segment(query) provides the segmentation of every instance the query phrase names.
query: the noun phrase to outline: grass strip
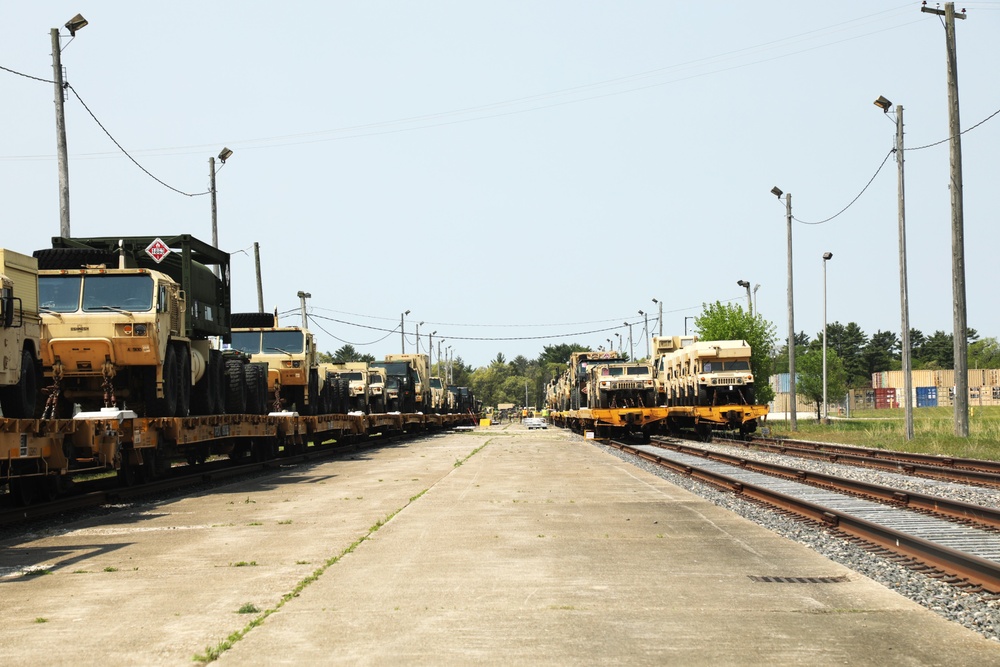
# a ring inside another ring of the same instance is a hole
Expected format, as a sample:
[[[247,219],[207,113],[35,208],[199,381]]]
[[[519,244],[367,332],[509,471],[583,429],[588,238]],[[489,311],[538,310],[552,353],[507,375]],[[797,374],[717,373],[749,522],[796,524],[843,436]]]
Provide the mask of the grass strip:
[[[428,490],[426,489],[410,498],[406,505],[394,511],[370,527],[367,533],[357,539],[338,554],[326,560],[323,564],[302,580],[290,591],[284,595],[272,608],[266,609],[240,629],[234,632],[214,646],[206,647],[205,652],[201,654],[196,654],[192,659],[197,662],[206,663],[213,662],[242,639],[254,628],[262,624],[266,618],[280,610],[287,603],[297,597],[307,587],[319,579],[325,571],[338,562],[345,556],[351,553],[401,511],[421,497]]]

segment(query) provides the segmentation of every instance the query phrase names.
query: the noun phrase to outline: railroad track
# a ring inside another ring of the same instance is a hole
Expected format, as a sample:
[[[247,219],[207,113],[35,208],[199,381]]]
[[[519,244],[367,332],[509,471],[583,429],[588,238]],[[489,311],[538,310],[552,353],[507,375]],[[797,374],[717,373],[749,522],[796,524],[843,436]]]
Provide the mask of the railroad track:
[[[765,451],[804,458],[884,470],[927,478],[1000,488],[1000,461],[995,461],[931,455],[797,440],[762,438],[755,436],[752,441],[729,439],[715,437],[714,441],[725,445]]]
[[[370,439],[311,447],[300,453],[285,455],[264,461],[242,463],[224,460],[218,460],[192,466],[185,465],[173,467],[167,477],[133,486],[116,486],[114,478],[99,480],[94,484],[84,486],[81,491],[73,495],[22,507],[5,507],[0,510],[0,527],[50,518],[69,512],[85,510],[165,492],[278,469],[285,466],[332,458],[356,451],[378,447],[407,436],[401,435],[387,435]]]
[[[682,474],[811,521],[817,522],[870,546],[881,553],[889,552],[905,559],[905,564],[915,569],[933,571],[947,577],[948,582],[1000,594],[1000,512],[994,509],[788,467],[757,462],[671,441],[660,440],[647,445],[636,445],[613,441],[607,444]]]

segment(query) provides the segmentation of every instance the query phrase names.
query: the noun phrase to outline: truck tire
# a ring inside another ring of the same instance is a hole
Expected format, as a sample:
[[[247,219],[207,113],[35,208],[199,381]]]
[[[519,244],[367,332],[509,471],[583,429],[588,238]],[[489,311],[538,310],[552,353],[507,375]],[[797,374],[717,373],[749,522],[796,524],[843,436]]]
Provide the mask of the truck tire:
[[[245,414],[247,410],[247,395],[243,361],[238,359],[227,359],[225,365],[226,381],[226,413],[231,414]]]
[[[191,392],[192,388],[191,383],[192,374],[190,352],[189,348],[182,343],[177,346],[178,354],[179,375],[178,388],[178,403],[176,416],[182,417],[186,417],[190,415],[191,402]]]
[[[204,374],[192,390],[191,399],[192,414],[203,415],[217,414],[217,375],[215,366],[216,358],[210,354]]]
[[[146,371],[146,380],[144,390],[144,397],[146,405],[146,414],[151,417],[175,417],[178,405],[178,395],[179,365],[174,346],[168,344],[163,367],[163,398],[156,398],[156,367],[149,367]]]
[[[28,350],[23,350],[21,360],[21,372],[18,382],[14,385],[3,388],[0,392],[0,407],[5,418],[33,418],[36,406],[38,379],[34,358]]]
[[[228,383],[225,362],[221,351],[217,350],[211,350],[210,353],[215,381],[216,397],[215,414],[226,414],[226,399]]]
[[[256,364],[248,364],[245,369],[245,377],[247,388],[247,399],[246,408],[248,414],[265,414],[267,398],[266,393],[266,384],[263,392],[261,392],[261,367]]]

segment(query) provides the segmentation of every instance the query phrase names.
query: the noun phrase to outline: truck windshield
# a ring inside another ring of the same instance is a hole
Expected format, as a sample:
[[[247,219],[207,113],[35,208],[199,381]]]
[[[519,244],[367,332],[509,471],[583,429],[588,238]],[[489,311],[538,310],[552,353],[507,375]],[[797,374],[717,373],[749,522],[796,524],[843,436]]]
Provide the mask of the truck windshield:
[[[62,313],[75,312],[79,309],[82,276],[39,276],[38,284],[40,308],[50,311]]]
[[[261,334],[258,330],[251,332],[232,332],[232,348],[239,350],[247,354],[256,354],[260,353]]]
[[[263,331],[262,353],[267,354],[282,353],[299,354],[303,352],[304,348],[304,335],[302,331]]]
[[[151,310],[153,303],[153,278],[147,274],[123,275],[88,275],[84,278],[83,295],[83,311],[88,312],[99,312],[109,310],[120,310],[136,312],[143,312]]]
[[[627,375],[648,375],[650,372],[648,368],[644,366],[640,366],[636,367],[627,367],[626,372]]]
[[[348,372],[343,374],[342,372],[341,377],[345,379],[358,381],[363,379],[361,372]]]

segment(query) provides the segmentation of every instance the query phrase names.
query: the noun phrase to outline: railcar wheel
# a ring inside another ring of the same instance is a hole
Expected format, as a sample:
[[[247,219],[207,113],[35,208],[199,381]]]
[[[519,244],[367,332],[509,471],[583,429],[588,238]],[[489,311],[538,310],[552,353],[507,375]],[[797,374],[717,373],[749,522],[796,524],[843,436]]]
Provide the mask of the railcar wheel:
[[[118,450],[121,457],[117,473],[117,477],[120,485],[126,487],[131,487],[136,485],[139,480],[139,472],[136,465],[130,460],[131,456],[131,452],[126,450]]]

